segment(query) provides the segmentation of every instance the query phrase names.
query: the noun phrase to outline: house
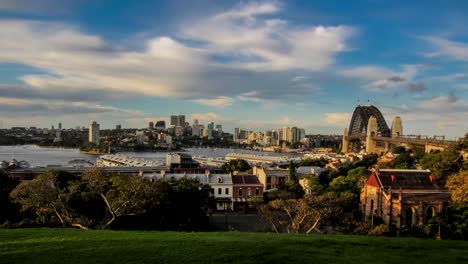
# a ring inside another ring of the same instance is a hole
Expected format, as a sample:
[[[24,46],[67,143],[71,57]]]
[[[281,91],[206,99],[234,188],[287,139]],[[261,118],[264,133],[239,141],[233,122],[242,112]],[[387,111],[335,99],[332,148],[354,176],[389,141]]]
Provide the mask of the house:
[[[264,191],[268,191],[270,190],[277,189],[286,184],[289,176],[289,170],[287,169],[270,168],[262,166],[254,166],[253,169],[253,174],[258,178],[259,182],[263,185]]]
[[[222,211],[229,210],[233,210],[233,191],[232,174],[213,174],[208,170],[206,170],[205,173],[168,173],[164,171],[160,173],[143,174],[143,177],[153,181],[163,179],[171,179],[169,178],[179,179],[185,177],[194,179],[198,180],[201,184],[208,184],[212,189],[211,193],[215,199],[216,204],[215,206],[215,210]]]
[[[248,207],[248,200],[252,198],[258,198],[263,199],[263,192],[264,186],[260,182],[258,178],[254,175],[242,174],[232,175],[233,191],[233,196],[234,210],[240,211],[241,210],[245,211]]]
[[[404,226],[409,227],[427,224],[430,219],[445,209],[450,201],[451,196],[443,181],[436,180],[429,170],[410,170],[388,169],[381,169],[375,168],[361,190],[360,201],[365,218],[367,220],[377,217],[381,218],[386,225],[399,227]]]

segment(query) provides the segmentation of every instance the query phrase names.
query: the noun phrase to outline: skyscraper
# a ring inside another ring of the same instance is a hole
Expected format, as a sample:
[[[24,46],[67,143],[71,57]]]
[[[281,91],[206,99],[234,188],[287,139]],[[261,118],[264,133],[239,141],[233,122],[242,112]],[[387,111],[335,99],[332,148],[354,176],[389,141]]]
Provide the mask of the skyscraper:
[[[148,129],[152,131],[154,128],[154,123],[153,122],[149,122]]]
[[[161,121],[157,121],[155,127],[156,130],[158,131],[162,131],[166,129],[165,121],[163,120],[159,120]]]
[[[93,121],[89,126],[89,142],[95,144],[95,145],[99,145],[100,141],[99,131],[100,127],[98,123],[95,121]]]
[[[207,129],[209,129],[214,130],[215,126],[214,122],[210,122],[209,124],[208,122]]]
[[[176,115],[171,115],[171,120],[170,122],[171,126],[177,126],[178,118],[178,116]]]
[[[176,126],[179,126],[184,127],[185,125],[185,115],[178,115],[177,117],[177,121]]]
[[[200,135],[199,130],[199,126],[198,119],[194,119],[194,122],[192,126],[192,135],[194,136],[198,136]]]
[[[239,128],[235,128],[234,131],[233,140],[234,142],[238,142],[239,140]]]
[[[61,130],[62,130],[62,124],[60,121],[58,124],[58,129]]]

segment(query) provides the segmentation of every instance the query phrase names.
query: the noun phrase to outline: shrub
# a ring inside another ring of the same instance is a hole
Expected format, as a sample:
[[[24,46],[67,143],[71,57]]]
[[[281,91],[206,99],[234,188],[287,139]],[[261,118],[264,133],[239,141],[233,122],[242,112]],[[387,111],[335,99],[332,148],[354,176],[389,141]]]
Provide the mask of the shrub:
[[[387,235],[390,231],[389,227],[386,225],[382,224],[375,227],[371,230],[368,233],[368,235],[378,236]]]

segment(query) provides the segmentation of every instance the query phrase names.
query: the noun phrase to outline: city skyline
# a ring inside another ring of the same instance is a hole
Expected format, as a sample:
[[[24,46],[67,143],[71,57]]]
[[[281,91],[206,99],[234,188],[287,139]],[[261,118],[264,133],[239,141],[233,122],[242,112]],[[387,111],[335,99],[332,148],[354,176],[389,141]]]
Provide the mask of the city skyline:
[[[146,128],[149,122],[164,120],[169,124],[174,113],[183,113],[191,124],[195,118],[202,124],[212,122],[223,125],[223,130],[233,133],[235,127],[259,131],[295,126],[304,128],[308,134],[340,134],[347,128],[356,105],[370,103],[380,108],[389,126],[395,116],[400,116],[405,129],[404,133],[461,137],[468,131],[468,32],[463,26],[468,20],[462,10],[468,10],[466,1],[451,1],[446,3],[411,1],[402,2],[368,1],[347,2],[339,1],[199,1],[192,3],[177,1],[139,3],[99,1],[7,1],[0,2],[0,110],[3,127],[22,126],[48,127],[61,121],[64,128],[86,125],[95,120],[105,129],[120,124],[124,127]]]

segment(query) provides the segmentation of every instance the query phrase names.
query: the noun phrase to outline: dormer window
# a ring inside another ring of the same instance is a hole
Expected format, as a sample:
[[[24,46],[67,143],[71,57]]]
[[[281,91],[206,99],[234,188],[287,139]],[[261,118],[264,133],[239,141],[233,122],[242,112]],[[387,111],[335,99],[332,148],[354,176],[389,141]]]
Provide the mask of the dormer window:
[[[223,181],[222,177],[218,177],[218,183],[222,183]]]

